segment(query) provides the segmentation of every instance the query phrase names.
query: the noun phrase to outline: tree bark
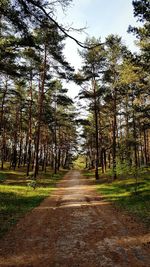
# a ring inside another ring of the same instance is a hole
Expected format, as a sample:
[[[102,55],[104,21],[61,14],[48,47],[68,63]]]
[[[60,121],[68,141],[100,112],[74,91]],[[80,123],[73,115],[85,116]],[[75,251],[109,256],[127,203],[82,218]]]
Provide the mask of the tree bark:
[[[38,174],[39,164],[39,149],[40,139],[41,123],[43,108],[44,91],[45,81],[46,76],[47,54],[47,48],[45,44],[44,49],[44,57],[43,68],[41,76],[41,82],[39,84],[39,103],[38,120],[37,131],[36,135],[36,139],[35,156],[35,160],[34,175],[35,180],[37,175]]]
[[[95,127],[95,135],[96,151],[95,166],[95,177],[97,181],[99,178],[99,174],[98,170],[99,164],[99,144],[98,137],[99,139],[98,132],[98,111],[97,104],[96,89],[96,84],[95,77],[93,77],[92,81],[92,85],[94,96],[94,111]]]
[[[113,139],[112,146],[112,162],[113,176],[114,181],[117,177],[116,170],[116,140],[117,124],[117,118],[116,111],[117,113],[116,106],[116,90],[114,87],[113,102],[113,126],[112,124],[113,130],[112,128],[113,132],[113,136],[112,134]]]
[[[4,90],[2,101],[1,110],[0,125],[0,133],[2,137],[1,152],[1,168],[3,171],[4,165],[4,158],[5,152],[6,142],[5,133],[6,135],[5,130],[4,115],[4,110],[5,100],[8,88],[8,83],[6,78],[6,80]]]
[[[32,106],[33,102],[32,89],[32,72],[31,70],[30,79],[30,93],[29,91],[30,97],[29,108],[29,112],[28,127],[29,127],[28,134],[29,141],[28,142],[28,149],[27,164],[27,176],[29,176],[30,169],[31,159],[31,152],[32,136]]]
[[[147,167],[148,163],[148,159],[147,146],[147,140],[146,135],[146,131],[145,127],[143,132],[144,138],[144,152],[145,164]]]

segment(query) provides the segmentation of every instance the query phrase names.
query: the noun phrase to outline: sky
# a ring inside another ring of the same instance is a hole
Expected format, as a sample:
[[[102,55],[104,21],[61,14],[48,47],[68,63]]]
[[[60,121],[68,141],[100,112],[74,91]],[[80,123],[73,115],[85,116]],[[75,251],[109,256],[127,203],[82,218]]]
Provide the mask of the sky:
[[[135,51],[136,49],[134,42],[135,38],[132,34],[128,34],[127,31],[129,25],[133,26],[137,24],[135,19],[133,15],[133,11],[132,0],[73,0],[71,5],[64,14],[59,10],[57,17],[57,21],[64,26],[69,27],[69,26],[77,29],[82,28],[86,28],[83,33],[71,32],[69,33],[75,37],[79,40],[84,42],[87,36],[91,37],[94,36],[97,38],[101,37],[101,41],[104,42],[106,37],[110,34],[116,34],[122,37],[123,42],[126,44],[131,51]],[[65,48],[64,53],[66,58],[71,65],[75,67],[76,70],[81,67],[82,61],[78,53],[78,49],[81,49],[74,41],[67,39]],[[73,99],[77,95],[79,91],[79,87],[72,83],[66,84],[66,86],[69,90],[69,94]]]

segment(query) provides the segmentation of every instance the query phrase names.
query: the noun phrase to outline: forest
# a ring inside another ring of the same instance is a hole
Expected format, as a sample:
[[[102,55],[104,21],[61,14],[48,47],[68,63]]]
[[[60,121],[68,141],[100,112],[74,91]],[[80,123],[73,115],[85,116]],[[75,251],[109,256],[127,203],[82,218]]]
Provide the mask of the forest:
[[[1,143],[1,169],[3,170],[5,162],[10,162],[10,168],[15,169],[26,165],[28,177],[31,166],[36,178],[40,166],[44,171],[49,164],[57,172],[60,167],[67,168],[77,149],[77,134],[76,129],[79,122],[83,125],[83,132],[82,137],[84,141],[83,150],[86,157],[86,167],[96,169],[96,178],[98,178],[98,168],[101,167],[103,172],[108,168],[112,168],[113,178],[116,179],[116,162],[132,167],[148,166],[150,162],[149,119],[149,45],[149,1],[144,1],[145,5],[141,5],[141,1],[133,1],[134,9],[134,15],[143,23],[140,28],[129,27],[128,31],[136,36],[138,46],[140,50],[139,54],[133,53],[121,42],[121,37],[113,35],[107,36],[103,45],[100,40],[93,37],[87,39],[80,49],[80,53],[84,63],[79,73],[75,74],[73,69],[65,59],[63,53],[64,39],[68,36],[48,14],[45,10],[47,5],[40,5],[40,1],[16,1],[15,5],[8,1],[1,1],[1,61],[0,65],[1,73],[0,87],[1,111],[0,125]],[[67,95],[67,89],[63,87],[63,80],[73,80],[82,86],[78,98],[85,98],[88,109],[88,115],[86,120],[77,118],[73,101]],[[48,7],[53,15],[55,8],[54,4],[48,3]],[[60,1],[64,8],[68,5],[68,1]]]
[[[6,231],[18,218],[19,213],[24,214],[28,210],[38,205],[49,193],[51,187],[69,170],[73,168],[83,169],[83,175],[98,184],[104,181],[115,184],[122,179],[121,183],[126,186],[129,180],[134,187],[135,195],[141,194],[138,202],[145,201],[148,210],[150,184],[149,183],[150,165],[150,0],[136,0],[132,1],[134,16],[139,23],[137,27],[130,25],[127,30],[129,35],[134,35],[138,52],[132,52],[122,40],[122,37],[114,34],[107,36],[103,43],[100,38],[92,36],[87,38],[82,42],[78,39],[66,28],[57,22],[56,9],[60,7],[64,10],[68,9],[73,0],[0,0],[0,188],[3,220],[2,233]],[[70,39],[76,43],[83,64],[77,72],[64,56],[65,39]],[[78,102],[81,110],[85,110],[85,117],[80,116],[74,100],[69,96],[68,91],[70,81],[79,86]],[[9,202],[14,201],[14,206],[8,209]],[[100,192],[107,194],[106,190],[99,188]],[[25,207],[20,210],[21,201]],[[150,211],[145,211],[147,219]],[[17,200],[17,194],[22,194]],[[29,196],[30,200],[24,201]]]

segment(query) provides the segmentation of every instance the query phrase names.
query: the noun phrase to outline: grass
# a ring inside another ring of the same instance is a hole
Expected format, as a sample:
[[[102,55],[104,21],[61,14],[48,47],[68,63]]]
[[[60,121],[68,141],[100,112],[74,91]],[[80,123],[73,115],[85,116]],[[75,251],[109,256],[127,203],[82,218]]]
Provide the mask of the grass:
[[[26,177],[25,173],[23,169],[15,171],[7,170],[0,172],[0,238],[9,230],[12,225],[16,224],[17,221],[29,211],[40,204],[42,200],[48,196],[53,192],[56,186],[57,181],[63,177],[66,171],[60,171],[57,175],[53,174],[50,170],[46,173],[40,173],[35,184],[30,177]]]
[[[131,171],[127,177],[126,173],[123,177],[123,174],[119,176],[119,177],[116,181],[112,181],[112,179],[110,179],[109,173],[100,176],[100,180],[101,181],[97,182],[96,188],[97,186],[97,191],[105,197],[105,199],[110,201],[115,204],[122,209],[123,209],[139,218],[147,225],[150,226],[150,170],[145,168],[138,170],[137,177],[137,183],[134,174],[134,170],[133,172]],[[91,172],[85,172],[84,174],[85,176],[90,178],[93,174],[94,175],[93,171],[89,171]]]

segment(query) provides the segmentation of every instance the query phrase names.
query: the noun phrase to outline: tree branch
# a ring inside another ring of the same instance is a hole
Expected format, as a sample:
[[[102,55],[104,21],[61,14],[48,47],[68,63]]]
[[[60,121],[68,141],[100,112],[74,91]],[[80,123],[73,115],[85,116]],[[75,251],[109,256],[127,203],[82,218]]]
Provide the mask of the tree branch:
[[[88,49],[92,49],[98,46],[100,46],[104,44],[105,43],[100,43],[93,46],[87,46],[82,42],[78,40],[67,32],[66,31],[60,24],[59,26],[59,23],[49,15],[43,7],[38,4],[38,2],[35,3],[33,0],[30,0],[31,3],[42,11],[48,19],[52,21],[57,27],[64,35],[72,40],[78,44],[76,45],[78,45],[83,48]]]

